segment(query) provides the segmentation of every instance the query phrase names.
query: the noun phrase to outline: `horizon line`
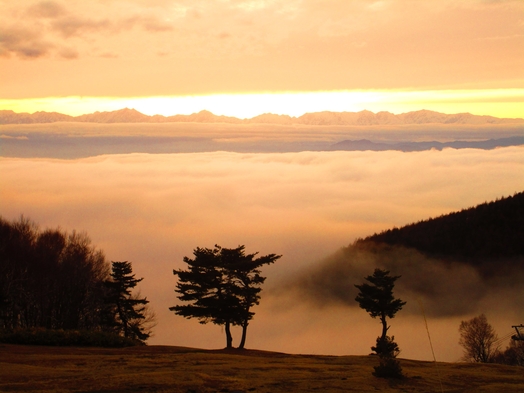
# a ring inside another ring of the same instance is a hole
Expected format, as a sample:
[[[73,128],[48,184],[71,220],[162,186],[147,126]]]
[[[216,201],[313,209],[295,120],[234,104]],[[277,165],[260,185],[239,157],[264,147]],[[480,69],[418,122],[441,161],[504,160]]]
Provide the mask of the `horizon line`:
[[[399,114],[421,110],[428,110],[447,114],[468,113],[479,116],[490,116],[500,118],[524,118],[524,89],[514,88],[513,89],[449,90],[349,90],[306,92],[290,92],[231,94],[215,94],[187,96],[100,97],[90,96],[76,96],[29,98],[9,99],[0,97],[0,108],[17,112],[57,112],[73,116],[79,116],[96,112],[109,112],[127,107],[149,116],[159,115],[164,116],[189,115],[206,110],[216,115],[248,119],[264,114],[287,115],[291,117],[299,117],[306,113],[314,113],[326,111],[335,112],[359,112],[365,110],[375,113],[384,112]]]
[[[96,111],[75,116],[55,111],[17,112],[11,110],[0,109],[0,125],[17,124],[45,124],[63,122],[102,123],[148,123],[152,124],[159,123],[181,122],[196,123],[220,123],[243,124],[260,121],[262,123],[288,125],[296,124],[315,125],[398,125],[421,124],[483,124],[482,122],[468,122],[467,120],[483,119],[488,120],[484,124],[512,124],[524,123],[524,118],[507,118],[488,115],[476,115],[469,112],[447,113],[426,109],[422,109],[395,114],[389,111],[379,111],[375,112],[365,109],[358,111],[333,111],[327,110],[315,112],[308,112],[298,116],[294,116],[286,114],[264,113],[248,118],[241,118],[233,116],[217,115],[209,110],[205,109],[189,114],[176,114],[167,116],[162,114],[145,114],[135,108],[125,107],[120,109],[105,111]],[[406,122],[402,120],[410,115],[416,114],[440,117],[436,119],[421,118]],[[326,118],[322,121],[321,114],[343,115],[352,116],[354,118]],[[448,121],[455,117],[466,117],[465,121]],[[55,115],[43,120],[39,115]],[[2,112],[8,112],[13,114],[1,116]],[[372,115],[371,119],[361,116]],[[121,113],[124,117],[118,117]],[[393,120],[401,120],[397,123]],[[309,116],[311,121],[307,122]],[[159,122],[154,119],[161,119]],[[315,120],[314,115],[318,116]]]
[[[326,110],[322,110],[310,112],[306,112],[300,115],[281,114],[272,112],[266,112],[250,117],[245,118],[229,115],[216,114],[211,110],[207,109],[203,109],[190,113],[177,113],[166,115],[160,113],[148,114],[133,107],[126,106],[118,109],[110,110],[99,110],[75,115],[71,115],[61,112],[40,110],[32,112],[17,112],[13,110],[0,108],[0,112],[12,112],[18,115],[28,114],[33,115],[41,113],[45,113],[50,114],[54,113],[69,117],[76,118],[97,114],[106,114],[125,111],[125,110],[134,111],[141,115],[149,117],[162,117],[166,118],[175,117],[188,117],[203,113],[208,113],[216,117],[229,118],[241,120],[249,120],[266,115],[285,117],[292,119],[298,119],[307,115],[325,113],[346,113],[357,114],[367,112],[376,115],[380,113],[386,113],[395,116],[399,116],[411,113],[424,112],[430,112],[448,116],[465,115],[469,115],[477,117],[489,117],[499,119],[524,120],[524,118],[518,117],[508,118],[504,118],[491,115],[479,115],[469,112],[461,112],[447,113],[424,108],[397,113],[386,110],[373,111],[368,109],[363,109],[355,111],[345,110],[346,111]]]

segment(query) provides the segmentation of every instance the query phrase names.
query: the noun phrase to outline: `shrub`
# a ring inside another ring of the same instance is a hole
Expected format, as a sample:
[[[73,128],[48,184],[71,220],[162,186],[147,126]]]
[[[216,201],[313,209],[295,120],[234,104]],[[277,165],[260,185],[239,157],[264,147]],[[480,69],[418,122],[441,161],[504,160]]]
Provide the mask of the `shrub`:
[[[398,360],[394,358],[388,357],[381,357],[379,365],[374,367],[375,372],[371,373],[376,377],[383,378],[403,378],[403,374],[402,369]]]
[[[374,367],[375,372],[371,373],[376,377],[385,378],[402,378],[404,377],[400,363],[396,358],[400,352],[398,345],[394,340],[394,336],[391,337],[387,336],[383,339],[377,337],[376,346],[371,348],[378,354],[380,361],[379,365]]]
[[[499,351],[495,356],[493,360],[496,363],[520,366],[524,366],[524,341],[516,340],[511,340],[507,348],[503,351]]]
[[[34,345],[57,346],[76,346],[109,347],[115,348],[141,345],[140,342],[126,338],[110,332],[81,330],[55,330],[39,328],[30,328],[26,329],[22,329],[6,330],[0,331],[0,342],[11,344]]]

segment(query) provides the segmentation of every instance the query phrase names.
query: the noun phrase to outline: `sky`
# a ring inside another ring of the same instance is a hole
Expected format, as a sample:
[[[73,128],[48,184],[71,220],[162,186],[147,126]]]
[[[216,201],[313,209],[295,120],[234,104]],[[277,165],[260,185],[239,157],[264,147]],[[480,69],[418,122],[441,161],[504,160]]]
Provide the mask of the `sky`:
[[[298,116],[304,113],[325,110],[339,111],[386,110],[396,113],[425,109],[449,113],[464,112],[501,117],[524,117],[524,6],[520,0],[452,0],[430,1],[394,0],[371,1],[357,0],[154,0],[60,1],[0,0],[0,108],[19,112],[56,111],[73,115],[132,107],[147,114],[187,114],[206,109],[216,113],[246,118],[268,112]]]

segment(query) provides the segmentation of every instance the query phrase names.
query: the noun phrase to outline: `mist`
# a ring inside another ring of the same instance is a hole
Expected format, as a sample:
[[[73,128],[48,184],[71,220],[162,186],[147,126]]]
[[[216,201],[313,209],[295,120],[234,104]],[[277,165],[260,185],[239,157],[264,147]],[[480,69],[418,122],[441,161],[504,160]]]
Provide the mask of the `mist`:
[[[426,315],[440,318],[467,315],[473,313],[481,313],[486,307],[486,303],[497,299],[505,310],[517,316],[521,306],[521,300],[524,295],[524,276],[518,263],[505,264],[505,268],[489,276],[483,275],[477,266],[458,261],[441,260],[425,256],[416,250],[397,246],[378,245],[371,243],[357,243],[341,249],[293,278],[288,284],[316,304],[322,307],[328,304],[338,304],[348,307],[359,307],[355,300],[358,290],[353,284],[359,284],[377,268],[388,270],[393,275],[400,277],[395,286],[396,295],[412,300],[402,311],[412,314],[420,314],[420,304],[424,304]]]
[[[275,264],[264,268],[263,274],[267,276],[260,305],[254,308],[256,314],[248,330],[247,347],[294,353],[347,354],[368,354],[380,329],[379,323],[350,302],[354,298],[353,285],[359,283],[377,267],[382,266],[401,276],[395,294],[409,302],[392,322],[391,330],[402,350],[401,357],[431,359],[423,316],[426,315],[438,360],[457,360],[461,353],[458,343],[458,323],[483,311],[501,336],[518,322],[513,299],[522,298],[522,285],[498,283],[496,298],[474,271],[460,265],[444,266],[439,261],[427,260],[408,250],[391,250],[387,259],[377,260],[348,246],[356,239],[393,227],[440,215],[512,194],[524,187],[524,156],[522,147],[508,147],[492,150],[450,149],[405,153],[396,151],[364,152],[233,153],[219,152],[167,154],[116,154],[68,160],[52,158],[0,158],[0,214],[7,219],[16,219],[22,214],[45,227],[87,232],[95,245],[104,251],[109,261],[131,261],[137,277],[145,277],[140,288],[159,318],[151,344],[220,348],[226,345],[220,326],[198,324],[175,315],[167,309],[176,304],[174,269],[184,268],[183,257],[190,256],[195,247],[246,245],[246,252],[275,253],[284,256]]]

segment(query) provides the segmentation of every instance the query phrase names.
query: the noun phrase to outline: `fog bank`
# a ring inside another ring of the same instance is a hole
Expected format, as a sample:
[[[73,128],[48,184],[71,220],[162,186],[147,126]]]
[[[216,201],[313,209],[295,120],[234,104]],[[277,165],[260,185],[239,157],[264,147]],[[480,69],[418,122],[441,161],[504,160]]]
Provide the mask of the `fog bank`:
[[[416,250],[397,246],[378,245],[370,243],[362,243],[343,248],[292,278],[287,284],[297,290],[299,296],[304,296],[319,307],[335,304],[356,309],[358,303],[354,300],[359,290],[353,285],[364,282],[364,277],[371,275],[375,267],[390,271],[392,275],[400,276],[395,286],[395,295],[409,301],[402,311],[411,314],[420,314],[420,303],[424,304],[425,312],[428,316],[442,318],[460,316],[484,312],[490,303],[500,303],[499,307],[517,316],[521,308],[521,300],[524,295],[524,274],[521,269],[522,260],[507,264],[504,269],[487,277],[481,274],[478,267],[461,261],[442,260],[425,256]]]
[[[289,281],[305,272],[319,272],[321,261],[358,237],[468,207],[522,190],[524,183],[524,150],[516,146],[487,151],[471,149],[415,152],[318,152],[246,154],[224,152],[156,155],[142,154],[110,155],[72,160],[15,158],[0,158],[0,214],[6,219],[17,219],[21,213],[45,227],[86,231],[96,246],[104,250],[109,261],[131,261],[138,277],[145,277],[140,288],[158,315],[156,335],[149,343],[214,348],[224,347],[225,341],[220,327],[185,320],[167,310],[176,303],[174,268],[184,268],[182,257],[190,255],[195,247],[212,247],[215,243],[229,248],[245,243],[247,252],[274,253],[284,255],[277,263],[264,269],[267,279],[255,317],[248,331],[247,347],[288,352],[337,354],[366,354],[379,332],[380,326],[362,310],[347,306],[340,299],[326,302],[321,308],[305,296],[298,294]],[[519,323],[511,308],[507,312],[493,299],[478,293],[478,279],[470,271],[453,270],[451,276],[437,264],[425,266],[422,276],[407,261],[400,273],[407,281],[420,282],[419,295],[430,319],[429,324],[439,360],[457,360],[460,356],[457,328],[461,320],[481,310],[502,334],[513,324]],[[409,306],[394,320],[392,331],[403,350],[401,356],[427,359],[430,354],[422,315],[417,309],[413,287],[399,285],[399,294],[409,300]],[[361,261],[344,276],[327,272],[323,277],[325,287],[336,288],[339,284],[335,279],[359,282],[372,271],[375,262]],[[447,286],[459,288],[458,297],[467,292],[476,302],[474,308],[463,308],[447,290]],[[392,253],[390,268],[398,266]],[[318,299],[327,299],[328,295],[318,292]],[[439,277],[440,284],[431,283],[432,277]],[[340,286],[341,295],[351,299]]]

